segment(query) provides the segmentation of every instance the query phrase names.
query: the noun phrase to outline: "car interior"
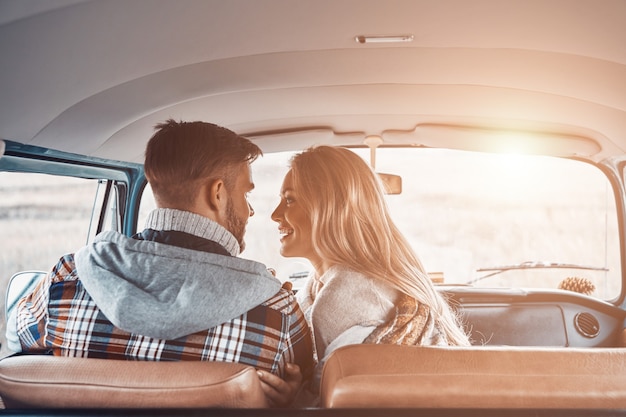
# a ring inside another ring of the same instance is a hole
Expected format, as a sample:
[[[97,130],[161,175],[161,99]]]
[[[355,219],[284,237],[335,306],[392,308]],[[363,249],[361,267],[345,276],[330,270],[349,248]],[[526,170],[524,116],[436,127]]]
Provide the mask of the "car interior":
[[[1,330],[0,343],[0,415],[373,415],[626,416],[626,2],[622,0],[138,0],[0,0],[0,232],[6,244],[0,246]],[[264,262],[298,292],[312,268],[306,260],[280,257],[277,224],[270,219],[291,156],[317,144],[347,147],[369,163],[385,184],[390,212],[425,265],[437,290],[448,300],[471,339],[471,347],[358,344],[337,349],[324,366],[319,406],[308,408],[270,408],[254,368],[232,362],[145,362],[14,354],[4,334],[18,301],[38,283],[61,254],[78,249],[102,231],[114,230],[129,236],[141,230],[147,214],[155,205],[143,169],[144,148],[156,125],[168,119],[218,123],[254,141],[264,153],[252,166],[255,185],[251,197],[255,212],[247,227],[247,250],[240,256]]]

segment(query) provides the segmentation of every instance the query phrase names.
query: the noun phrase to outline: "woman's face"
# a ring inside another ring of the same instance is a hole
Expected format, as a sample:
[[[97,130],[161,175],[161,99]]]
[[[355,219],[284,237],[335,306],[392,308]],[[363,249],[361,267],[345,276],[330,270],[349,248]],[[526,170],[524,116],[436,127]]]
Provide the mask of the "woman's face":
[[[313,249],[312,238],[312,223],[311,219],[302,206],[299,200],[298,190],[294,189],[291,169],[285,176],[280,194],[281,200],[279,204],[271,215],[272,220],[277,221],[281,238],[281,254],[286,257],[301,257],[306,258],[314,265],[318,264],[318,257]]]

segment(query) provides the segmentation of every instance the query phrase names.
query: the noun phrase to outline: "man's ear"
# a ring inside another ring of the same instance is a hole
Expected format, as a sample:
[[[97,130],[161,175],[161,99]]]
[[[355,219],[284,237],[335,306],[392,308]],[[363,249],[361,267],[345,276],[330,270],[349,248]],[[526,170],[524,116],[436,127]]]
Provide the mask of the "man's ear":
[[[218,213],[226,206],[227,198],[226,188],[223,180],[219,179],[216,179],[209,183],[207,188],[208,194],[207,198],[208,202],[210,208]]]

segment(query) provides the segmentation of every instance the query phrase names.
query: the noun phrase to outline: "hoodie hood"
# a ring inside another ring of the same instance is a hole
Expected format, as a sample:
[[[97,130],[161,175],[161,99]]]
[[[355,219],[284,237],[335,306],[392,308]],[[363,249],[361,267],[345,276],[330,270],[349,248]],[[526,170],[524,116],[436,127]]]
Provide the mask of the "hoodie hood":
[[[78,251],[75,256],[77,272],[82,284],[109,321],[122,330],[160,339],[174,339],[208,329],[229,321],[266,301],[281,289],[281,282],[271,275],[263,264],[245,259],[192,250],[150,241],[135,240],[117,232],[110,231],[99,234],[92,243]]]

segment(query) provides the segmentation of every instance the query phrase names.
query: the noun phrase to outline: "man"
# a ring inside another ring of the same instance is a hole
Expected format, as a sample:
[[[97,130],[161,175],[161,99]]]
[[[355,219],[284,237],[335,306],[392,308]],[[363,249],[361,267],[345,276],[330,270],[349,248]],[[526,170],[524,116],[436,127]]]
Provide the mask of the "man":
[[[246,197],[254,187],[249,166],[262,152],[255,144],[225,128],[202,122],[177,122],[169,120],[156,126],[157,130],[147,145],[144,168],[158,207],[150,213],[143,231],[131,238],[113,231],[100,233],[92,243],[73,254],[65,255],[46,277],[33,291],[19,302],[10,327],[15,327],[17,337],[10,338],[10,347],[17,351],[68,356],[137,360],[208,360],[245,363],[256,367],[262,376],[277,375],[292,381],[310,373],[313,365],[312,341],[308,326],[292,292],[284,289],[262,264],[236,257],[245,247],[244,237],[247,220],[254,212]],[[268,398],[282,401],[272,390],[268,388]]]

